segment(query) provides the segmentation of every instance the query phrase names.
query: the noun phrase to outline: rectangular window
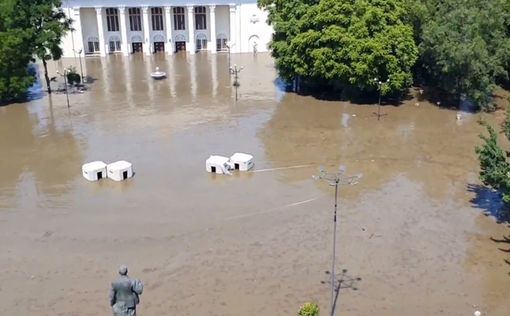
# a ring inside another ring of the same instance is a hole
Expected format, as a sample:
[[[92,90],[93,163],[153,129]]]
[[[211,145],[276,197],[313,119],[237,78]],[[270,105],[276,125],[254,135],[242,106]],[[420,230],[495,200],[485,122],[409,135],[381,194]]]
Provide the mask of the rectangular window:
[[[225,38],[218,38],[216,41],[216,47],[217,51],[226,51],[228,50],[227,45],[227,39]]]
[[[97,41],[92,40],[87,42],[88,46],[88,53],[92,53],[99,52],[99,42]]]
[[[107,26],[107,30],[110,32],[115,32],[119,31],[119,26],[118,9],[114,8],[107,8],[106,11]]]
[[[185,30],[185,21],[184,8],[182,7],[175,7],[174,9],[173,7],[174,19],[174,29],[177,30]]]
[[[133,31],[140,31],[142,30],[141,17],[140,8],[129,8],[128,13],[129,11],[130,30]]]
[[[116,52],[121,51],[121,42],[119,41],[110,41],[109,44],[109,51],[112,52]]]
[[[163,24],[163,15],[162,8],[161,8],[155,7],[157,8],[151,8],[152,26],[153,31],[161,31],[164,29]]]
[[[202,6],[199,6],[194,8],[195,16],[195,29],[198,30],[205,30],[206,28],[206,8]]]

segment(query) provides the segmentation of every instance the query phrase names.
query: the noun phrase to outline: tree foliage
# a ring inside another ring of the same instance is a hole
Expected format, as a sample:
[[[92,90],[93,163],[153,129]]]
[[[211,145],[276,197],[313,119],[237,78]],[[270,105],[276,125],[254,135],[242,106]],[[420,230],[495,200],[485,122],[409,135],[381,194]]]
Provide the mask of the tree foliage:
[[[498,135],[492,126],[484,122],[481,123],[487,128],[488,136],[484,135],[480,135],[480,138],[485,142],[480,146],[475,148],[475,150],[478,155],[481,169],[480,174],[480,178],[483,183],[499,191],[502,195],[505,203],[510,203],[510,165],[506,160],[506,156],[498,141]]]
[[[504,69],[509,60],[510,40],[508,33],[509,11],[507,5],[508,0],[447,0],[443,1],[427,0],[425,5],[428,9],[421,16],[419,44],[421,56],[421,63],[431,83],[452,94],[459,96],[463,94],[483,109],[492,110],[492,93],[497,77],[508,78],[508,69]]]
[[[19,99],[23,97],[28,89],[34,82],[34,78],[29,73],[27,67],[32,57],[31,50],[32,52],[32,34],[25,16],[15,11],[14,1],[7,0],[0,3],[0,98],[0,102],[7,102]]]
[[[0,4],[0,47],[0,101],[9,101],[22,98],[34,80],[33,76],[27,70],[27,66],[35,55],[43,61],[46,81],[49,89],[49,78],[47,73],[46,60],[51,59],[60,59],[62,55],[60,45],[62,36],[70,29],[71,20],[66,17],[61,8],[61,0],[3,0]]]
[[[407,6],[403,0],[347,0],[343,1],[329,0],[314,1],[298,0],[261,0],[258,4],[269,11],[269,20],[274,26],[275,32],[271,46],[281,78],[290,81],[298,77],[310,82],[320,83],[345,89],[356,89],[360,91],[375,91],[378,87],[374,79],[383,80],[390,79],[390,83],[382,87],[382,94],[398,92],[411,85],[413,81],[411,69],[418,57],[418,50],[414,41],[413,26],[407,20]]]
[[[300,308],[299,313],[298,311],[298,316],[319,316],[319,306],[315,303],[304,303]]]
[[[301,77],[307,82],[345,89],[354,89],[360,91],[375,91],[378,87],[374,79],[383,80],[390,79],[390,83],[382,88],[382,94],[394,93],[411,85],[413,80],[411,69],[418,57],[418,50],[414,41],[413,26],[407,20],[407,7],[403,0],[347,0],[343,1],[329,0],[314,1],[308,0],[260,0],[259,5],[269,11],[269,22],[274,25],[275,32],[271,46],[276,65],[282,78],[288,81]]]
[[[361,93],[377,89],[374,78],[384,81],[390,77],[390,84],[383,86],[383,95],[404,89],[416,81],[438,88],[459,99],[464,95],[483,110],[494,110],[492,95],[496,83],[502,80],[509,82],[510,58],[510,0],[285,0],[259,0],[258,5],[269,12],[269,22],[273,25],[275,32],[270,46],[280,75],[285,81],[293,81],[297,78],[308,84],[356,90]]]
[[[21,0],[18,9],[22,8],[27,14],[33,30],[34,48],[34,54],[43,62],[44,72],[48,93],[51,93],[50,82],[47,69],[47,60],[57,60],[61,58],[63,53],[61,46],[61,39],[70,28],[71,24],[71,20],[66,16],[61,7],[61,0]]]

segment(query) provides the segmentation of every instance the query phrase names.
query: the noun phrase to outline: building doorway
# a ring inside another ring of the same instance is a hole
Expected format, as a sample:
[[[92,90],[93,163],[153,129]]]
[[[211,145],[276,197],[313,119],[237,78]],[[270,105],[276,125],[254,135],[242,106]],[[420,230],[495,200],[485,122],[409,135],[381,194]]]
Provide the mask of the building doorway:
[[[155,53],[160,52],[164,52],[165,50],[165,43],[163,42],[154,42],[154,51]]]
[[[176,52],[182,51],[186,51],[186,42],[184,41],[176,41]]]
[[[132,45],[132,52],[135,53],[139,53],[143,52],[143,43],[139,42],[133,42]]]

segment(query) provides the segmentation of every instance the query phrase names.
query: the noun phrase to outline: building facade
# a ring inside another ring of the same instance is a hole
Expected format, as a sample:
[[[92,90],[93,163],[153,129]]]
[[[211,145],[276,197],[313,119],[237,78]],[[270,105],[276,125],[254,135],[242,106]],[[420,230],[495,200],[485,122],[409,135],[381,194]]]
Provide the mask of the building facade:
[[[243,0],[234,2],[226,0],[108,0],[64,0],[62,5],[65,13],[73,20],[73,30],[63,38],[64,57],[75,57],[79,54],[104,56],[115,53],[126,55],[137,53],[147,54],[162,53],[172,54],[176,52],[183,51],[193,54],[203,51],[216,52],[229,51],[233,53],[267,51],[267,46],[271,39],[273,28],[266,23],[267,13],[258,8],[255,0]]]

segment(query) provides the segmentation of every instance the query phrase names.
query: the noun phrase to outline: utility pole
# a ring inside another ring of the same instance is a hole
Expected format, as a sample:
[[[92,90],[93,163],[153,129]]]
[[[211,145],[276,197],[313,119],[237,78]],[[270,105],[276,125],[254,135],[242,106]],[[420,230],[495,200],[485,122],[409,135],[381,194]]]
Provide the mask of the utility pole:
[[[345,176],[345,167],[341,166],[336,173],[330,173],[326,171],[321,167],[319,170],[319,176],[312,176],[316,180],[323,180],[331,186],[335,186],[335,198],[334,202],[333,223],[333,244],[332,255],[331,278],[331,301],[330,299],[331,309],[330,316],[335,316],[335,290],[336,284],[335,273],[336,241],[337,219],[338,193],[338,189],[340,185],[356,185],[363,174],[359,174],[354,176]]]
[[[389,78],[384,82],[380,81],[378,78],[374,78],[374,80],[378,86],[379,94],[378,109],[376,114],[375,112],[372,114],[376,115],[378,120],[380,120],[381,116],[384,116],[388,114],[381,114],[380,110],[381,106],[381,99],[382,89],[383,85],[388,84],[389,84],[390,80]]]

